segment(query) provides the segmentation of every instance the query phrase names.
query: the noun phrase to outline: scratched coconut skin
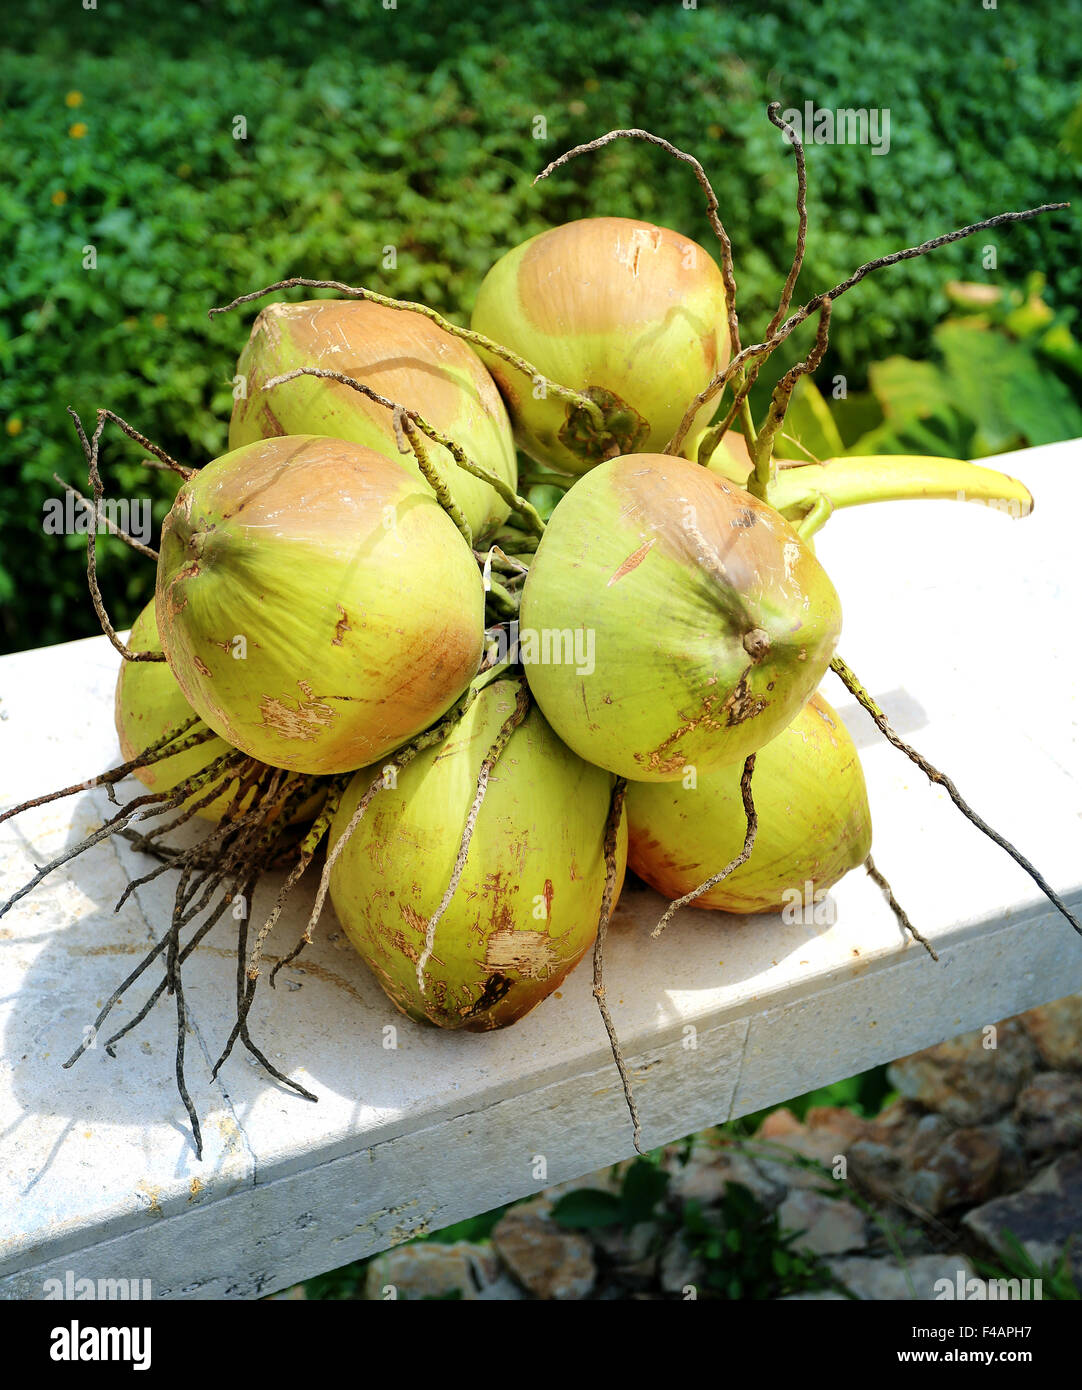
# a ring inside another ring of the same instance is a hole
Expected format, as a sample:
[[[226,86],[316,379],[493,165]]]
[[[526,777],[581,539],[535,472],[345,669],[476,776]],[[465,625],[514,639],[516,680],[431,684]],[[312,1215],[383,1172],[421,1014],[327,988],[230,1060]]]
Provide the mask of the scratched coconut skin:
[[[452,705],[477,670],[483,646],[484,591],[473,553],[432,495],[421,493],[403,468],[371,450],[337,439],[286,436],[247,446],[209,464],[183,485],[163,527],[157,586],[157,619],[164,649],[187,701],[225,741],[271,765],[310,774],[350,771],[386,754],[429,725]],[[246,659],[234,657],[236,636],[246,639]]]
[[[606,462],[584,476],[556,507],[531,565],[521,601],[522,631],[575,627],[594,634],[595,663],[589,674],[568,663],[530,663],[526,668],[531,688],[553,728],[581,757],[635,781],[677,781],[689,765],[703,771],[741,760],[781,732],[815,690],[831,659],[841,630],[840,600],[812,552],[778,513],[735,485],[685,460],[662,455],[631,455]]]
[[[553,395],[539,397],[525,376],[491,353],[479,351],[509,405],[519,446],[531,457],[561,471],[578,474],[615,454],[663,449],[678,426],[685,407],[729,360],[726,297],[720,270],[702,246],[673,231],[629,218],[595,218],[573,222],[541,233],[504,255],[482,281],[471,320],[472,328],[524,356],[543,376],[579,391],[601,387],[627,406],[617,438],[599,453],[591,439],[568,440],[568,404]],[[717,405],[710,402],[696,416],[697,427],[707,425]]]
[[[517,702],[518,682],[501,678],[485,686],[461,722],[442,744],[422,753],[397,775],[397,785],[378,792],[332,868],[330,891],[335,910],[350,939],[399,1009],[415,1020],[475,1032],[514,1023],[553,991],[592,945],[597,928],[605,881],[603,841],[614,779],[578,758],[557,738],[535,705],[513,734],[491,774],[457,892],[436,927],[422,995],[417,983],[417,963],[425,946],[426,928],[448,885],[483,760]],[[331,831],[331,846],[337,841],[379,769],[378,765],[357,774],[346,791]],[[623,883],[627,845],[626,818],[622,818],[616,850],[616,897]]]
[[[786,904],[785,890],[797,889],[803,898],[805,882],[813,882],[815,894],[825,893],[850,870],[865,861],[871,848],[872,828],[865,781],[856,748],[833,708],[817,693],[783,732],[757,752],[752,792],[759,823],[756,840],[748,861],[696,901],[696,906],[740,913],[778,911]],[[740,852],[747,829],[740,787],[740,763],[698,777],[695,786],[672,783],[630,783],[628,790],[629,866],[665,898],[676,899],[700,885]]]
[[[423,316],[362,300],[320,300],[267,306],[258,316],[235,370],[246,382],[246,395],[234,403],[229,435],[230,449],[265,438],[287,434],[332,435],[371,448],[402,464],[418,486],[427,489],[412,452],[400,453],[390,410],[344,384],[325,378],[301,377],[265,390],[266,381],[303,365],[329,369],[357,379],[399,405],[416,410],[437,430],[450,438],[473,460],[513,488],[517,485],[517,464],[511,427],[504,404],[492,380],[472,348]],[[444,447],[426,438],[423,446],[479,540],[505,521],[510,509],[490,486],[463,471]]]

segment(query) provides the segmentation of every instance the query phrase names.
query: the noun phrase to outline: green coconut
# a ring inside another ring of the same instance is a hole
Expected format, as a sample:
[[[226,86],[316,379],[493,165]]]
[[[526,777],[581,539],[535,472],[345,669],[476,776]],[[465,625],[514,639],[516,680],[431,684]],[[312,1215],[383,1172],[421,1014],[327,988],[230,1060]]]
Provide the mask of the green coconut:
[[[814,555],[779,514],[737,486],[686,460],[663,455],[631,455],[606,462],[578,481],[556,508],[531,563],[521,602],[520,648],[531,688],[552,727],[582,758],[635,781],[670,781],[742,760],[781,732],[815,690],[833,655],[842,624],[839,597]]]
[[[729,361],[726,291],[717,264],[703,248],[675,231],[632,219],[605,217],[576,221],[541,233],[504,255],[489,271],[479,290],[471,322],[474,329],[517,353],[549,380],[590,396],[601,408],[606,424],[600,432],[583,409],[544,391],[517,369],[486,350],[481,353],[506,400],[519,446],[532,458],[564,473],[581,474],[605,459],[626,453],[661,451],[675,432],[689,403]],[[709,403],[696,415],[696,428],[708,424],[717,403]]]
[[[519,682],[500,678],[487,685],[447,739],[412,760],[373,800],[331,871],[330,894],[345,931],[396,1006],[409,1017],[448,1028],[482,1031],[514,1023],[554,990],[588,950],[596,935],[606,875],[603,842],[613,782],[606,773],[583,762],[559,740],[535,706],[513,733],[491,774],[457,890],[434,930],[433,948],[424,971],[425,991],[418,986],[417,965],[425,949],[427,927],[449,884],[482,763],[516,704]],[[377,765],[357,774],[346,791],[330,832],[335,845],[379,769]],[[626,822],[622,818],[617,845],[617,894],[622,883],[626,856]]]
[[[351,771],[391,751],[433,722],[460,696],[477,670],[483,646],[484,589],[472,550],[430,493],[422,492],[404,469],[373,451],[342,440],[307,436],[285,436],[245,446],[207,465],[183,485],[163,526],[157,585],[157,620],[164,651],[188,703],[229,743],[274,766],[311,774]]]
[[[856,747],[834,709],[816,693],[786,729],[757,752],[751,788],[759,826],[749,860],[695,902],[696,906],[736,913],[768,912],[818,899],[853,868],[865,862],[871,847],[871,819],[864,777]],[[628,784],[627,802],[630,868],[660,893],[674,900],[694,890],[739,854],[747,832],[738,767],[726,767],[689,783]]]
[[[121,664],[115,691],[114,717],[124,762],[136,759],[146,748],[164,738],[167,733],[193,717],[195,712],[184,696],[167,662],[133,662],[124,660]],[[152,792],[168,792],[235,749],[217,736],[188,749],[135,770],[134,775]],[[134,652],[161,651],[153,599],[141,612],[132,627],[127,647]],[[218,823],[227,810],[239,815],[251,806],[255,788],[236,801],[237,782],[233,782],[223,793],[194,812],[199,817]],[[290,819],[295,822],[313,819],[323,803],[326,794],[322,790],[308,798]],[[207,793],[205,789],[193,793],[183,805],[196,803]]]
[[[510,424],[496,385],[471,347],[422,315],[361,300],[322,300],[271,305],[260,313],[235,369],[246,390],[235,400],[229,434],[230,449],[284,433],[338,436],[385,454],[408,471],[419,487],[427,488],[412,453],[400,453],[390,410],[346,385],[327,378],[301,377],[268,389],[264,383],[301,366],[321,367],[355,378],[395,403],[416,411],[480,465],[514,489],[517,484],[517,461]],[[502,523],[510,511],[492,487],[460,469],[447,449],[425,438],[425,449],[478,540],[486,537]]]

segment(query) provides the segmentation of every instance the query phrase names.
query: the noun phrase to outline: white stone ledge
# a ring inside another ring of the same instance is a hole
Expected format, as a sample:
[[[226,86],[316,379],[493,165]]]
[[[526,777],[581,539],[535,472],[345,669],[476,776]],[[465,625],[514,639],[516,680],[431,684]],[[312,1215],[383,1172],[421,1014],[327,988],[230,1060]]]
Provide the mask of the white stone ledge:
[[[38,1298],[49,1276],[152,1279],[156,1297],[252,1297],[631,1154],[630,1127],[585,967],[521,1024],[494,1035],[452,1035],[414,1025],[398,1016],[328,915],[309,954],[285,975],[301,988],[260,991],[252,1034],[275,1063],[321,1096],[314,1106],[269,1080],[238,1051],[213,1083],[208,1070],[230,1028],[235,962],[223,926],[190,959],[189,1086],[204,1122],[205,1160],[197,1162],[173,1082],[174,1014],[164,999],[111,1060],[98,1050],[61,1069],[97,1009],[168,919],[170,874],[142,887],[116,916],[111,908],[128,878],[149,863],[123,844],[101,846],[57,874],[0,923],[0,1297]],[[855,873],[835,889],[836,922],[820,928],[686,910],[657,942],[648,936],[662,905],[652,892],[625,892],[611,930],[605,977],[614,1017],[633,1070],[648,1145],[661,1144],[1082,987],[1082,944],[1017,866],[966,823],[919,771],[888,746],[832,677],[823,687],[862,747],[875,828],[874,854],[914,921],[940,951],[939,966],[903,937],[874,884]],[[905,734],[950,774],[975,808],[1033,859],[1077,912],[1082,906],[1078,524],[1082,495],[1082,443],[1072,442],[1005,457],[1000,465],[1032,486],[1037,509],[1024,521],[960,503],[902,503],[837,514],[817,543],[846,608],[841,652]],[[0,764],[4,805],[94,774],[119,758],[110,714],[117,656],[102,638],[0,658]],[[88,792],[0,827],[0,870],[5,896],[46,858],[103,818],[106,796]],[[281,920],[269,945],[276,955],[298,935],[312,887]],[[384,1024],[398,1026],[398,1050],[382,1048]]]

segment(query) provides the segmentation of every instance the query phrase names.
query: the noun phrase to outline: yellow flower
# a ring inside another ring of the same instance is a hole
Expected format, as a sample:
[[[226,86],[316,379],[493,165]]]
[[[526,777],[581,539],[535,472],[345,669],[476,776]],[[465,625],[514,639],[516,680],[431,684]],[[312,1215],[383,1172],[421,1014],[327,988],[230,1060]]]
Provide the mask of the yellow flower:
[[[716,140],[721,138],[723,133],[721,127],[716,124],[710,124],[707,129],[707,133],[710,138]]]
[[[82,122],[77,122],[69,128],[69,137],[76,139],[81,139],[87,134],[88,128],[86,124]]]
[[[130,331],[135,330],[138,326],[138,319],[130,316],[123,320],[124,327]]]
[[[6,422],[6,431],[9,436],[13,437],[17,435],[22,431],[23,425],[20,417],[11,417]]]
[[[167,325],[168,319],[166,315],[162,313],[158,313],[153,316],[152,322],[155,329],[162,329]]]
[[[600,82],[595,78],[586,78],[583,85],[585,90],[589,92],[597,92],[600,88]]]
[[[70,108],[75,108],[81,105],[83,101],[83,95],[79,92],[74,90],[68,92],[65,98],[65,105]]]
[[[51,202],[56,206],[61,206],[67,202],[67,193],[63,190],[55,190],[51,196]]]
[[[177,168],[176,172],[178,177],[185,179],[189,178],[192,172],[192,169],[190,165],[186,163],[182,163]]]

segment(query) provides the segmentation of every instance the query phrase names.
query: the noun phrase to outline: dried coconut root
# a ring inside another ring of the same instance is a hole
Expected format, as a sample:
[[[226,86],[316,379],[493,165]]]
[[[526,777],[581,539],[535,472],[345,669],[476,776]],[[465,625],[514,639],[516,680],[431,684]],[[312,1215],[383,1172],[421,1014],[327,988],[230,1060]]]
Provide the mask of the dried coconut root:
[[[979,816],[961,796],[952,780],[903,740],[888,723],[882,710],[845,662],[836,656],[831,663],[831,668],[850,692],[871,717],[885,738],[923,771],[930,781],[943,787],[956,807],[967,819],[1018,863],[1078,934],[1082,935],[1082,925],[1036,867],[1010,842]]]

